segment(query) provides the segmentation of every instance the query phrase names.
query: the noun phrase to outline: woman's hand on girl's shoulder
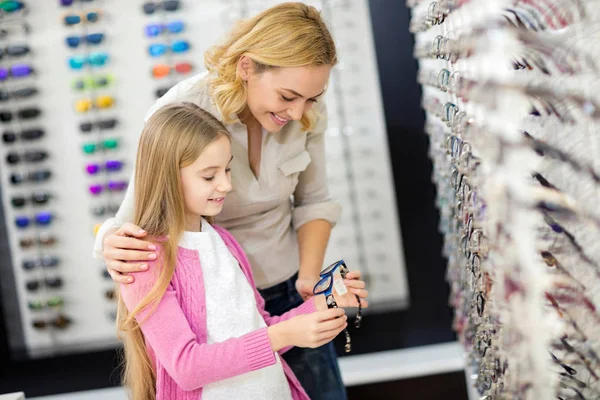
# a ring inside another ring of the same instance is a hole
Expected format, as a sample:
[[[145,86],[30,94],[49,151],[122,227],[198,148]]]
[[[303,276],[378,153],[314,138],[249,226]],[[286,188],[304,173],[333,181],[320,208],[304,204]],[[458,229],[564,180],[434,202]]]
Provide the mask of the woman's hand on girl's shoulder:
[[[157,247],[152,243],[142,240],[142,238],[147,237],[147,233],[139,227],[131,223],[125,223],[118,230],[107,233],[104,239],[103,253],[107,270],[113,280],[118,283],[132,283],[135,279],[129,274],[133,272],[140,272],[148,269],[147,261],[154,261],[157,257]]]

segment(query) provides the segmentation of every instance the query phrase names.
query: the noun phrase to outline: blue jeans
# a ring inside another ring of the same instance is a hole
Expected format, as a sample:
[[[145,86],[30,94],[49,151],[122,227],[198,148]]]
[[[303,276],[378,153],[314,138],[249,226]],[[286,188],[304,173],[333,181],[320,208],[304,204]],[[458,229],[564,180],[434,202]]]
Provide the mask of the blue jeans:
[[[283,359],[288,363],[305,390],[312,400],[346,400],[346,393],[337,362],[337,355],[332,342],[316,349],[295,347],[283,354]],[[265,308],[272,315],[280,315],[302,304],[303,300],[295,288],[296,275],[288,280],[272,287],[260,291],[266,303]]]

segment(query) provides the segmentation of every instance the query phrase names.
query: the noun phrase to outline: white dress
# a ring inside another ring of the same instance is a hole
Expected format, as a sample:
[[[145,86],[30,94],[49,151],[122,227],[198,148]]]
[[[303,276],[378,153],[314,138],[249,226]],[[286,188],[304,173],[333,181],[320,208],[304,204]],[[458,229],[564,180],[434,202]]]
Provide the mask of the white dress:
[[[204,280],[206,302],[207,336],[208,344],[221,342],[234,337],[238,337],[266,326],[265,321],[258,311],[254,292],[237,261],[229,251],[219,234],[203,218],[202,223],[202,232],[185,232],[179,244],[182,247],[198,251]],[[204,386],[202,396],[202,400],[241,400],[245,399],[260,400],[292,400],[291,391],[278,354],[275,354],[277,361],[274,365]]]

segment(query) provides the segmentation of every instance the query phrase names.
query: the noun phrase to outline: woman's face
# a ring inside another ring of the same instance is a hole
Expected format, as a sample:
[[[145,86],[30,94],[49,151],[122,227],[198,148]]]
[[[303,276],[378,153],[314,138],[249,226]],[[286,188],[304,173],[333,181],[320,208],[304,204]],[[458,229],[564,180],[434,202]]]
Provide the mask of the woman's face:
[[[252,72],[251,68],[246,72],[242,70],[242,77],[247,77],[247,87],[248,93],[247,102],[249,110],[266,131],[274,133],[279,131],[291,120],[300,120],[303,114],[310,110],[313,104],[321,100],[330,76],[331,66],[306,66],[304,67],[289,67],[268,69],[262,72]]]

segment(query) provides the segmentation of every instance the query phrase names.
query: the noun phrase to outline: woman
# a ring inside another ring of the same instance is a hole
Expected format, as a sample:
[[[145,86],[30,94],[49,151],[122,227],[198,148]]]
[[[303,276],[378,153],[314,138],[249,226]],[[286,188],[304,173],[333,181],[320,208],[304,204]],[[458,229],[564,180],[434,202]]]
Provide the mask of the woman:
[[[237,24],[223,43],[215,46],[205,53],[205,62],[208,72],[183,81],[174,87],[151,108],[146,119],[162,106],[173,102],[186,101],[195,103],[224,123],[232,136],[232,179],[233,189],[215,222],[230,231],[241,244],[249,258],[257,286],[266,302],[266,310],[273,315],[279,315],[299,305],[312,294],[312,288],[318,279],[331,229],[340,214],[340,206],[331,200],[326,181],[324,135],[327,119],[322,99],[332,67],[338,62],[334,42],[318,11],[301,3],[285,3],[271,8],[252,18]],[[148,269],[143,260],[155,260],[153,244],[140,240],[147,234],[132,223],[133,203],[133,181],[115,218],[106,221],[97,234],[95,256],[106,260],[107,267],[114,280],[121,283],[132,282],[134,278],[127,273]],[[293,349],[284,356],[311,399],[342,399],[346,397],[333,345],[329,344],[317,349]],[[365,287],[349,287],[357,293]]]

